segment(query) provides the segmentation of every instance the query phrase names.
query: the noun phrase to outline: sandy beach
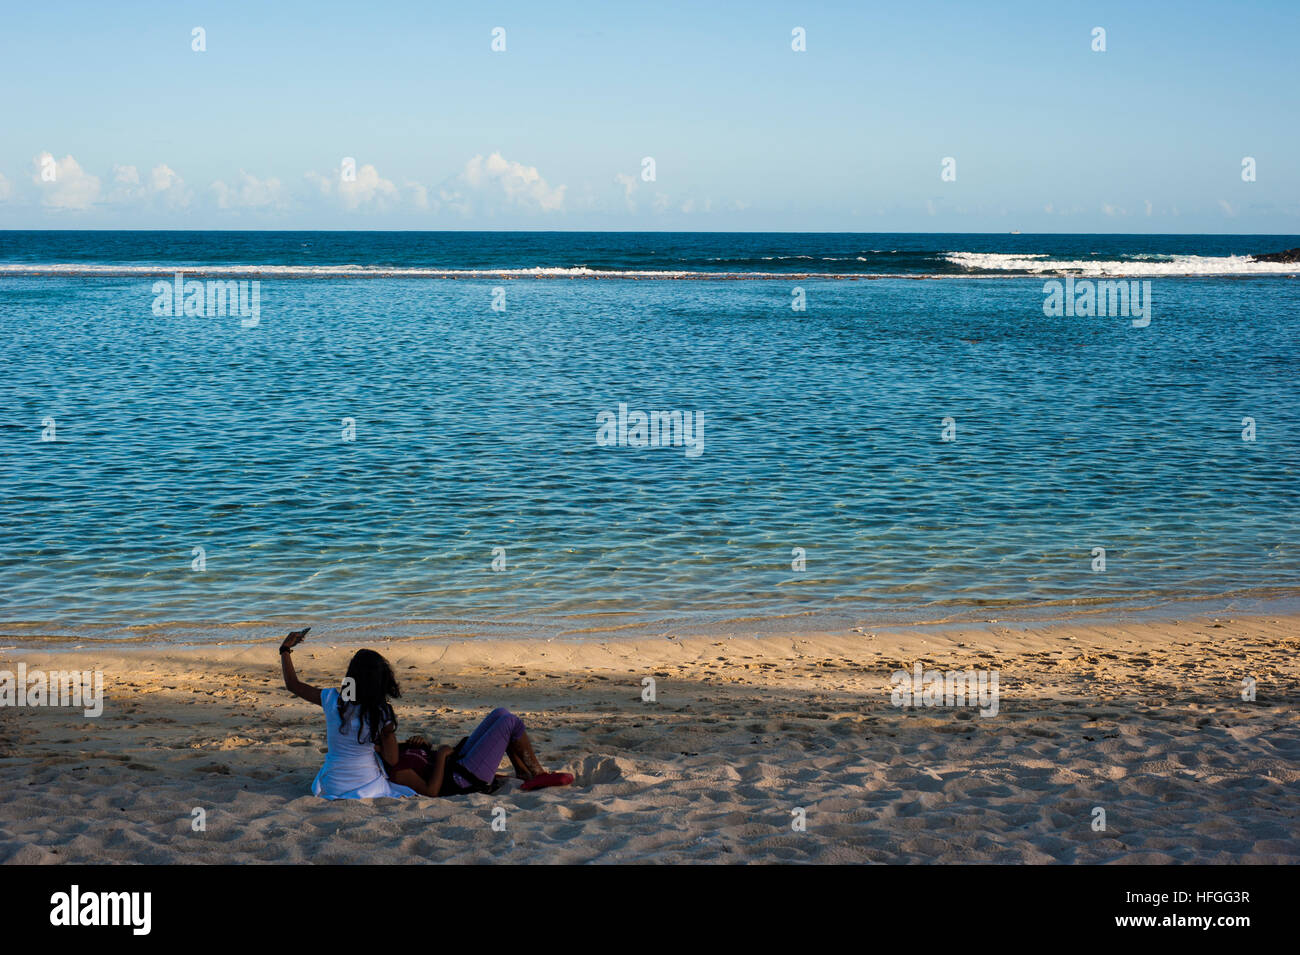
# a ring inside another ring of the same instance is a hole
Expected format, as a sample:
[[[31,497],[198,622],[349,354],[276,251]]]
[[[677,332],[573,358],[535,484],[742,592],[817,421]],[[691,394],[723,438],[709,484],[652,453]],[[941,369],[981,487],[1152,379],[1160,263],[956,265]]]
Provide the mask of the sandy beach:
[[[273,639],[256,646],[3,653],[0,669],[94,669],[104,673],[104,714],[93,720],[70,708],[0,707],[0,860],[10,863],[691,862],[1300,863],[1300,719],[1296,711],[1300,618],[1260,617],[1105,625],[1074,622],[1033,628],[794,635],[754,639],[707,637],[616,642],[380,642],[403,683],[399,729],[454,743],[492,706],[504,705],[523,715],[543,760],[578,777],[570,789],[523,794],[515,785],[490,796],[330,803],[308,794],[325,745],[322,714],[282,689]],[[926,668],[998,671],[999,712],[987,718],[970,706],[898,707],[891,702],[891,675],[920,661]],[[301,677],[318,685],[336,685],[353,647],[331,647],[319,628],[295,655]],[[1242,701],[1242,678],[1255,678],[1257,699]],[[655,702],[643,701],[645,677],[653,677]]]

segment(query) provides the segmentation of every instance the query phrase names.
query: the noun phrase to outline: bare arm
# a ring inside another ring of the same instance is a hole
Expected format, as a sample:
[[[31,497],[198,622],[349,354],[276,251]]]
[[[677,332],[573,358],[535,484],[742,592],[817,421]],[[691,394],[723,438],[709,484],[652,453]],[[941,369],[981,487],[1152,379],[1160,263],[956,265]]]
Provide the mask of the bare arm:
[[[291,655],[292,648],[303,641],[309,628],[293,632],[286,637],[280,648],[280,657],[285,687],[293,694],[319,707],[321,700],[321,689],[307,684],[298,679]]]
[[[396,738],[394,724],[390,723],[384,727],[376,747],[387,766],[392,766],[396,764],[399,758],[399,748]]]
[[[436,796],[441,790],[445,772],[447,759],[452,751],[451,747],[443,745],[439,747],[434,756],[433,769],[427,781],[430,794]]]
[[[433,797],[439,796],[447,768],[447,762],[452,747],[442,746],[434,755],[429,776],[425,779],[413,769],[390,770],[390,779],[395,783],[409,787],[424,796]]]

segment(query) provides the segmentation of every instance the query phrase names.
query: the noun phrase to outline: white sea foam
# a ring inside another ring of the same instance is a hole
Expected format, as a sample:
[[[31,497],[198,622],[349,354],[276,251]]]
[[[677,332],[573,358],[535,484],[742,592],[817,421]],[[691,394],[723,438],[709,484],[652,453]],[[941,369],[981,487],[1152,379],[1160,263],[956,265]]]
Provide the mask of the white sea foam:
[[[473,269],[451,269],[342,265],[320,266],[234,264],[209,266],[164,264],[141,265],[67,263],[39,264],[4,263],[0,265],[0,275],[43,276],[71,276],[140,277],[167,276],[179,271],[197,277],[212,276],[249,276],[295,278],[403,278],[478,278],[512,276],[525,277],[628,277],[669,278],[707,276],[714,273],[699,273],[677,270],[596,270],[585,266]]]
[[[565,278],[676,280],[718,280],[821,278],[832,279],[885,277],[874,274],[849,274],[806,272],[722,272],[695,270],[618,270],[596,269],[584,266],[474,269],[447,269],[343,265],[323,266],[245,265],[204,266],[167,264],[141,265],[67,263],[40,264],[0,263],[0,276],[49,277],[71,276],[92,277],[169,277],[179,271],[192,278],[236,278],[245,277],[294,279],[299,278],[406,278],[425,279]]]
[[[1193,276],[1283,274],[1300,272],[1300,265],[1269,262],[1258,262],[1249,256],[1201,256],[1195,255],[1143,256],[1128,260],[1055,259],[1043,254],[1025,254],[950,252],[942,256],[949,262],[976,272],[1018,272],[1034,274],[1071,274],[1087,276]]]
[[[387,278],[483,280],[521,278],[554,279],[703,280],[887,279],[1006,278],[1027,274],[1074,275],[1084,277],[1220,276],[1298,274],[1300,265],[1256,261],[1248,256],[1145,255],[1123,260],[1054,259],[1044,253],[1009,254],[1005,253],[947,252],[939,257],[966,270],[962,273],[902,272],[735,271],[626,269],[594,269],[584,265],[543,267],[470,269],[347,265],[294,265],[246,264],[214,265],[71,263],[0,263],[0,277],[114,277],[167,278],[180,271],[195,279],[216,278],[308,279]]]

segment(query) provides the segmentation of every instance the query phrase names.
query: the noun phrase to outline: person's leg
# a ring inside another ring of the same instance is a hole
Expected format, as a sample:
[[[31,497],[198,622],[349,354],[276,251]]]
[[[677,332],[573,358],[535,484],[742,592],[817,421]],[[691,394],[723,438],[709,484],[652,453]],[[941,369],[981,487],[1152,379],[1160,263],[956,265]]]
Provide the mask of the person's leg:
[[[518,778],[526,781],[545,772],[532,747],[531,742],[526,732],[522,732],[516,740],[512,741],[507,751]]]
[[[518,778],[526,780],[531,774],[525,762],[519,753],[516,745],[512,744],[507,749],[507,754]]]
[[[491,782],[503,756],[510,752],[518,751],[518,740],[526,738],[522,721],[511,712],[503,708],[496,708],[486,717],[468,738],[460,756],[460,764],[480,781]],[[516,765],[512,754],[511,763]],[[527,750],[531,754],[531,745]]]

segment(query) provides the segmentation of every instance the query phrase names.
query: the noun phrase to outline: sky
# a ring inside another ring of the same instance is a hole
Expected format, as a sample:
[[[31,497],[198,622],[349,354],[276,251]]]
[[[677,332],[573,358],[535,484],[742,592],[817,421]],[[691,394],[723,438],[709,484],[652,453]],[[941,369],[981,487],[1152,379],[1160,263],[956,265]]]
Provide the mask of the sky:
[[[772,3],[525,3],[139,2],[6,3],[0,27],[0,228],[323,229],[462,229],[925,232],[1300,233],[1300,123],[1296,122],[1300,2],[1038,2]]]

